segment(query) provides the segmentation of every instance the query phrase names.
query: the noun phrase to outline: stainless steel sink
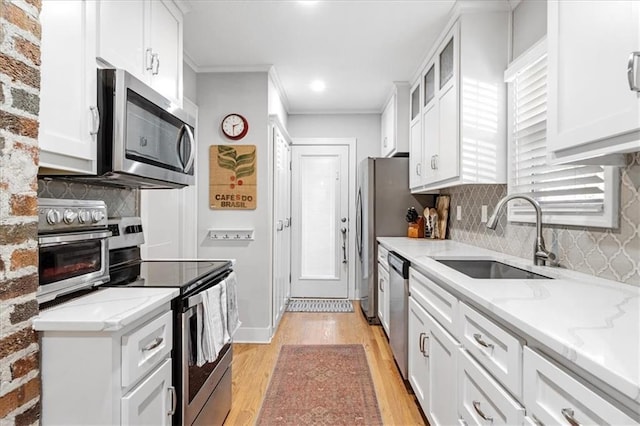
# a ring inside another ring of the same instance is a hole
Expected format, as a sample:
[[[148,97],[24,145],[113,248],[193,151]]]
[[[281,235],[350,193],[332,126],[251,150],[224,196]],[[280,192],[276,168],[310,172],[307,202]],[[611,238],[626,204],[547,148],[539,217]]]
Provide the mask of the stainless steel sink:
[[[493,260],[473,259],[433,259],[472,278],[479,279],[554,279],[549,277],[545,276],[512,266]]]

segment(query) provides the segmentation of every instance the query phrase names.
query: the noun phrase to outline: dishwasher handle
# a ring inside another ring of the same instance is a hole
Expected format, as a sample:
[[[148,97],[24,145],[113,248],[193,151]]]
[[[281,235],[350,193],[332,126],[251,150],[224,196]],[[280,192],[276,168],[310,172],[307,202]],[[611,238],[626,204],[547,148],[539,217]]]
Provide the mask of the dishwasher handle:
[[[388,256],[388,260],[389,266],[399,274],[401,275],[403,279],[409,279],[409,270],[410,262],[406,259],[394,252],[389,252]]]

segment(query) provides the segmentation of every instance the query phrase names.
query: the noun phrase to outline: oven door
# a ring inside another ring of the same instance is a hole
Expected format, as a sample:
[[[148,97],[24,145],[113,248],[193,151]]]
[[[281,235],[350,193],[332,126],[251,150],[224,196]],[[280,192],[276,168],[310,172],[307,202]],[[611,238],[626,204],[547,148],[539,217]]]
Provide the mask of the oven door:
[[[107,240],[112,232],[106,231],[96,231],[49,235],[39,236],[39,285],[37,293],[37,299],[39,303],[47,302],[57,297],[86,287],[90,287],[107,282],[109,278],[108,269],[108,251]]]
[[[226,344],[220,352],[216,360],[198,367],[196,362],[197,354],[198,319],[197,308],[201,301],[201,297],[197,294],[189,298],[182,314],[182,375],[182,425],[188,426],[198,424],[198,416],[204,409],[209,410],[210,414],[206,416],[209,424],[221,424],[231,408],[231,371],[232,349],[230,344]],[[215,421],[211,416],[215,417],[219,421]]]

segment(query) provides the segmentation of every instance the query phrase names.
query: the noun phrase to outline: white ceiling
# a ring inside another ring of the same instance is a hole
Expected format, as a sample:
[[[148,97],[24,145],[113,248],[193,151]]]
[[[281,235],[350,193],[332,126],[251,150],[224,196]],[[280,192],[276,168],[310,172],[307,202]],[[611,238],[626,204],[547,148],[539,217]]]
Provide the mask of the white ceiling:
[[[317,1],[273,0],[192,0],[186,2],[190,8],[184,19],[184,50],[188,61],[195,66],[197,72],[220,71],[264,70],[268,64],[274,66],[280,81],[289,113],[364,112],[380,112],[394,81],[409,81],[445,24],[455,0],[323,0]],[[315,78],[324,80],[327,87],[323,93],[314,93],[308,86]]]

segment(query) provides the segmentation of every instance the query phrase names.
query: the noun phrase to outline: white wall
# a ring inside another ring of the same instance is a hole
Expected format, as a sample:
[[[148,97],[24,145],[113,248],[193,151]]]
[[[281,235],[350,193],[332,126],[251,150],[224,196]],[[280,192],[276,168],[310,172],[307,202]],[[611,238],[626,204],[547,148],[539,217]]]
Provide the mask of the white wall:
[[[357,162],[364,158],[371,156],[380,156],[381,124],[381,114],[321,114],[317,115],[307,114],[290,114],[288,121],[287,130],[292,138],[334,138],[355,137],[357,141]]]
[[[238,300],[240,319],[243,325],[234,338],[240,342],[253,342],[268,341],[270,337],[270,302],[269,253],[272,247],[269,241],[268,176],[268,73],[255,73],[203,73],[197,75],[197,83],[199,114],[198,175],[198,257],[203,258],[235,258],[237,262],[235,267],[238,277]],[[219,144],[239,145],[254,143],[257,147],[257,208],[253,210],[210,210],[209,205],[209,146]],[[220,130],[220,122],[225,115],[234,111],[245,116],[249,124],[248,136],[237,142],[232,142],[224,138]],[[248,242],[217,242],[207,238],[208,228],[230,229],[235,227],[255,229],[255,240]]]
[[[183,62],[183,93],[184,97],[188,98],[193,102],[197,104],[197,75],[195,71],[185,62]]]
[[[547,2],[536,0],[524,0],[513,10],[513,30],[512,59],[515,59],[543,37],[547,32]]]
[[[268,84],[268,115],[277,115],[282,125],[286,130],[288,121],[288,114],[284,105],[281,99],[280,93],[271,75],[269,75]]]

